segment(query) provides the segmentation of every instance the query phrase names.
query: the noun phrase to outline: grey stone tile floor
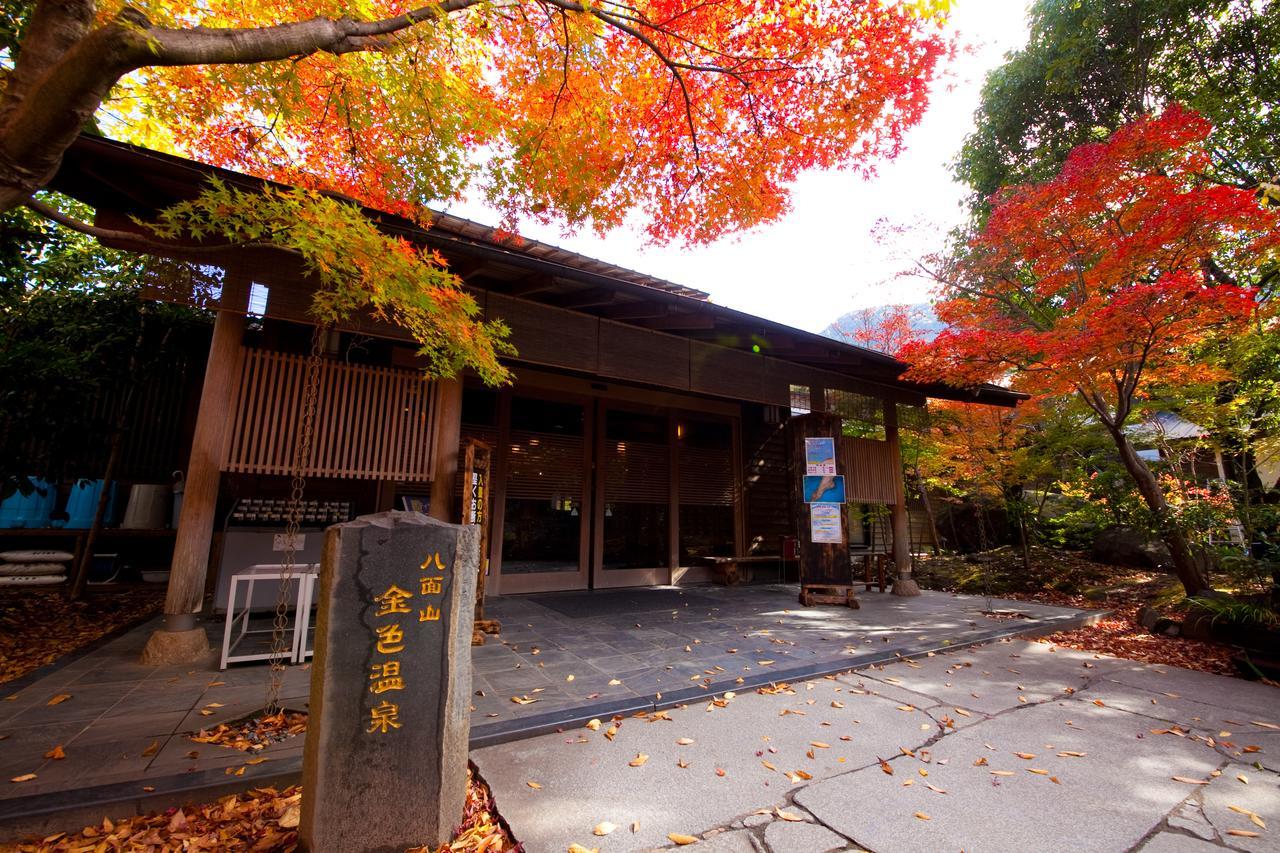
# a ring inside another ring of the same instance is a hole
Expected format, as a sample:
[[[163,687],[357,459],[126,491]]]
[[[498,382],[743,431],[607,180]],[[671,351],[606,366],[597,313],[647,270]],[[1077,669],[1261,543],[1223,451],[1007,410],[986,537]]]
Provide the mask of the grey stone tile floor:
[[[746,691],[717,703],[689,703],[661,715],[626,715],[612,740],[585,726],[473,751],[472,757],[491,786],[503,816],[528,853],[558,853],[574,843],[606,853],[675,849],[670,832],[700,840],[677,849],[700,853],[819,853],[823,851],[1018,853],[1194,853],[1216,851],[1280,851],[1280,690],[1269,685],[1053,647],[1049,643],[1008,639],[790,684],[764,693]],[[593,828],[606,821],[618,828],[604,836],[593,836]]]
[[[869,653],[883,655],[924,645],[962,644],[990,638],[992,632],[1028,630],[1080,614],[1069,609],[935,593],[904,599],[881,593],[861,593],[862,609],[798,606],[794,584],[727,587],[706,586],[542,595],[494,599],[486,605],[486,616],[502,621],[502,634],[473,649],[473,735],[482,730],[610,702],[659,703],[661,694],[702,696],[742,678],[783,677],[799,668],[850,668]],[[202,666],[147,668],[137,661],[155,621],[135,629],[15,690],[0,685],[0,780],[35,772],[34,780],[0,786],[0,801],[116,783],[144,786],[157,779],[245,765],[246,755],[234,750],[190,742],[188,733],[253,713],[265,704],[268,675],[264,664],[240,664],[219,672],[215,656]],[[311,674],[309,664],[287,669],[280,698],[287,707],[306,709]],[[300,737],[269,746],[262,754],[276,768],[296,768],[300,759]],[[1018,609],[1026,618],[993,620],[982,613],[990,606]],[[44,754],[60,744],[67,758],[46,760]],[[221,623],[208,623],[211,641],[221,639]],[[246,783],[267,765],[248,767]],[[71,697],[53,706],[48,701],[63,693]],[[537,700],[518,705],[513,696]]]

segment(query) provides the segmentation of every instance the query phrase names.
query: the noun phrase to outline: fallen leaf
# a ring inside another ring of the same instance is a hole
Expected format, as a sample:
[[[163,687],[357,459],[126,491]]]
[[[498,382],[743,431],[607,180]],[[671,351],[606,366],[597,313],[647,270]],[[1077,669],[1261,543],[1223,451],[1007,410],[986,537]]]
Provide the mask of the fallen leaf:
[[[157,739],[141,752],[141,757],[150,757],[155,755],[159,748],[159,743]]]
[[[539,783],[531,780],[526,782],[526,785],[530,788],[536,790],[541,790],[543,786]]]
[[[593,834],[597,836],[605,836],[616,830],[616,825],[607,821],[603,821],[595,826],[593,829]]]
[[[686,769],[689,767],[689,763],[683,758],[679,758],[677,761],[676,766],[681,769]]]
[[[1232,829],[1227,831],[1228,835],[1237,837],[1254,838],[1259,837],[1260,833],[1248,830]]]
[[[823,742],[815,741],[811,741],[810,744],[812,747],[825,749],[830,748],[829,744]]]
[[[696,843],[699,839],[694,836],[674,832],[667,835],[668,839],[677,845],[682,846]]]
[[[618,732],[618,726],[615,724],[609,727],[604,733],[605,737],[612,742]]]
[[[618,686],[623,683],[619,680],[615,678],[608,681],[608,686]]]
[[[11,783],[22,783],[36,778],[36,773],[27,773],[10,779]]]
[[[1086,753],[1082,752],[1072,751],[1064,751],[1057,754],[1060,757],[1085,757]]]
[[[686,737],[681,737],[676,740],[676,744],[684,746],[691,745],[695,743],[694,739]]]
[[[878,759],[880,768],[886,775],[894,775],[894,771],[891,765],[883,759]]]
[[[647,761],[649,756],[639,752],[636,757],[629,762],[629,766],[634,767],[642,767]]]
[[[511,702],[521,705],[527,705],[541,700],[539,698],[531,697],[527,695],[520,696],[515,696],[511,697]]]
[[[1171,778],[1175,781],[1195,785],[1206,785],[1210,783],[1206,780],[1194,779],[1176,775]]]
[[[803,822],[804,818],[797,814],[786,811],[779,807],[775,809],[774,814],[781,820],[789,822]]]
[[[602,721],[598,719],[592,719],[585,724],[585,727],[593,731],[598,731],[602,725]]]
[[[991,775],[1000,776],[1013,776],[1016,774],[1011,771],[997,770],[989,771]]]
[[[46,752],[44,756],[46,759],[59,760],[65,759],[66,754],[62,745],[56,745],[54,748]]]
[[[1028,768],[1028,772],[1039,775],[1043,775],[1045,776],[1049,775],[1049,771],[1047,770],[1035,768]]]
[[[1035,754],[1028,753],[1022,752],[1015,752],[1014,754],[1018,757],[1025,760],[1030,760],[1036,758]]]
[[[566,677],[566,682],[570,682],[574,681],[575,677],[573,674],[568,674]]]
[[[915,812],[914,816],[919,819],[927,821],[932,819],[926,814],[922,812]]]
[[[716,775],[719,777],[726,777],[726,771],[721,768],[716,768]]]
[[[296,804],[291,804],[286,809],[284,813],[279,819],[279,825],[283,828],[290,829],[298,827],[300,823],[300,805]]]
[[[969,717],[972,715],[967,711],[960,708],[954,708],[955,713],[961,716]]]
[[[599,853],[599,848],[587,848],[575,843],[571,843],[567,849],[567,853]]]
[[[54,706],[62,703],[72,698],[72,694],[58,694],[51,698],[47,703],[48,706]]]

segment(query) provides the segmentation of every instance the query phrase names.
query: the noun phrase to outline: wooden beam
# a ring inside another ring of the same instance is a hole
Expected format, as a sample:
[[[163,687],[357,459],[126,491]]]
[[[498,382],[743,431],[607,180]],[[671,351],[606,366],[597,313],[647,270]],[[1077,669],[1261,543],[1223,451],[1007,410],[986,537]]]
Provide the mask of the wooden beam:
[[[919,586],[912,576],[908,512],[906,504],[896,403],[886,399],[883,404],[885,432],[893,467],[894,502],[890,505],[892,533],[892,552],[897,574],[892,587],[892,594],[905,597],[921,595]]]
[[[602,318],[617,321],[632,321],[665,317],[672,313],[672,307],[645,301],[636,301],[634,302],[619,303],[612,307],[607,307],[595,313]]]
[[[715,318],[710,313],[675,313],[653,318],[638,318],[635,325],[656,330],[712,330],[716,328]]]
[[[456,378],[436,380],[437,387],[432,416],[435,432],[435,456],[428,515],[441,521],[455,522],[454,511],[456,503],[454,497],[454,484],[458,470],[458,453],[460,441],[463,380]]]
[[[618,301],[618,293],[615,289],[603,288],[588,288],[559,299],[552,300],[550,304],[566,309],[577,310],[615,305]]]

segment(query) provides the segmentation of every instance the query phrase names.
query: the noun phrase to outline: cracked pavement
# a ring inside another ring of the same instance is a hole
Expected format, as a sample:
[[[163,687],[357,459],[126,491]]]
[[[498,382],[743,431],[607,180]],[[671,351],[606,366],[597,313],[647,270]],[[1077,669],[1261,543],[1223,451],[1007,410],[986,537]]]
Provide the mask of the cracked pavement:
[[[1023,851],[1280,851],[1280,690],[1250,682],[1021,641],[1000,642],[803,682],[769,695],[752,692],[676,708],[664,714],[622,718],[612,741],[605,736],[611,722],[474,751],[472,757],[493,789],[499,809],[529,853],[562,853],[573,843],[607,852],[673,847],[669,832],[701,839],[682,848],[699,853],[816,853],[827,850],[864,850],[876,853]],[[618,827],[606,836],[593,836],[593,828],[605,820]]]

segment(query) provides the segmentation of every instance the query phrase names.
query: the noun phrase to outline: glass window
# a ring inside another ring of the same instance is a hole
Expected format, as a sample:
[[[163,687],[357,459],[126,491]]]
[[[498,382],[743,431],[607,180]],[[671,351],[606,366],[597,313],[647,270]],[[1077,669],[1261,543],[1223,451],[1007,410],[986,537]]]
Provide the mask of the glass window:
[[[602,468],[604,473],[603,567],[605,571],[665,567],[669,564],[670,445],[668,420],[665,416],[610,409],[605,416],[605,437]]]
[[[505,574],[579,571],[582,527],[583,457],[585,412],[581,405],[515,397],[512,401],[510,440],[507,449],[507,467],[502,569]]]
[[[677,426],[679,477],[679,500],[680,566],[696,565],[700,557],[733,555],[735,546],[734,477],[732,428],[730,423],[684,419]]]

